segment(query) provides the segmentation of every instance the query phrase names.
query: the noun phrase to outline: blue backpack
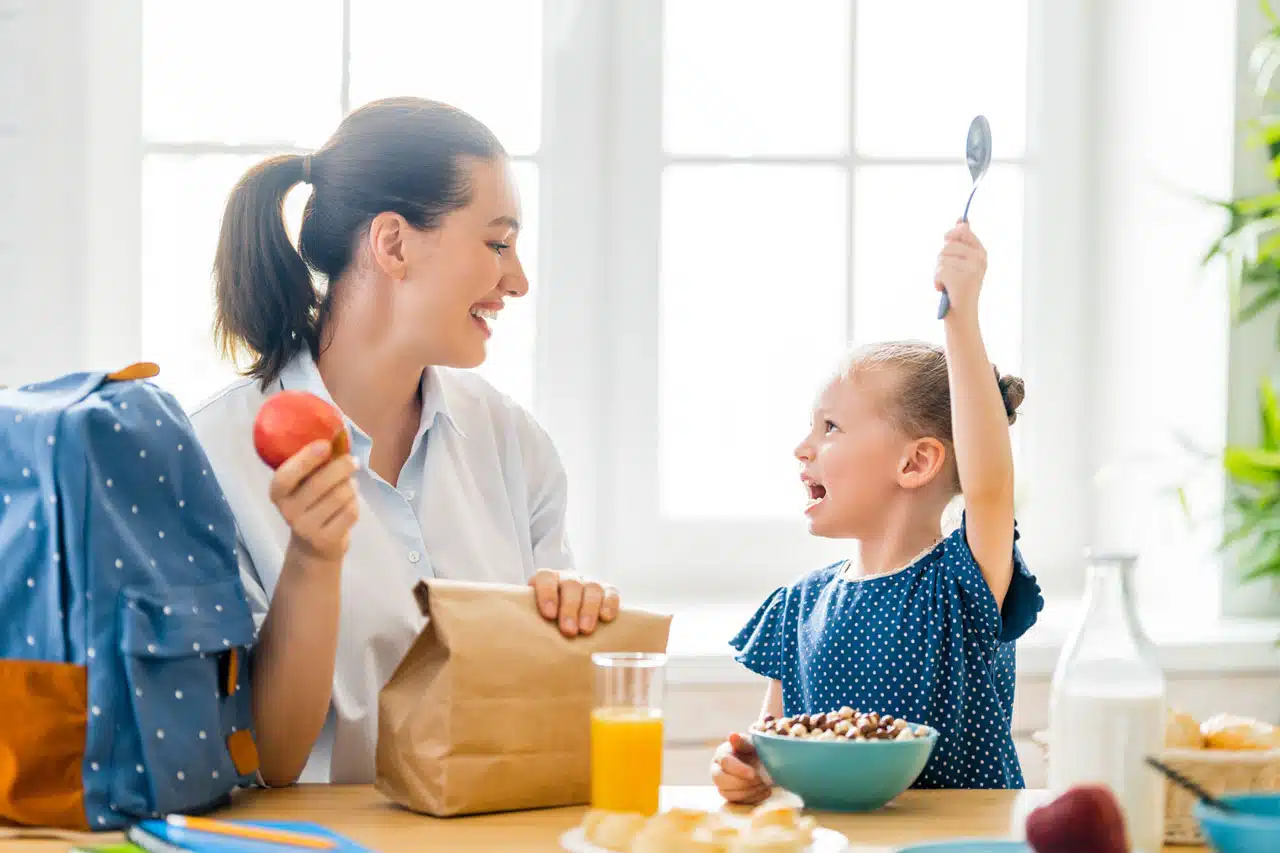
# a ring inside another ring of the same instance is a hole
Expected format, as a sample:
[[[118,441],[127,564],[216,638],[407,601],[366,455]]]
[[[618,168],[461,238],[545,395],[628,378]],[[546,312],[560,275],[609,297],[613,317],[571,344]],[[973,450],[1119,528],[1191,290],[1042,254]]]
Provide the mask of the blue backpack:
[[[225,801],[234,787],[252,782],[258,766],[252,731],[247,659],[256,631],[238,576],[234,519],[185,415],[173,397],[143,379],[156,375],[154,365],[137,365],[118,374],[80,373],[0,394],[0,817],[24,825],[80,829],[116,829],[144,817],[205,810]]]

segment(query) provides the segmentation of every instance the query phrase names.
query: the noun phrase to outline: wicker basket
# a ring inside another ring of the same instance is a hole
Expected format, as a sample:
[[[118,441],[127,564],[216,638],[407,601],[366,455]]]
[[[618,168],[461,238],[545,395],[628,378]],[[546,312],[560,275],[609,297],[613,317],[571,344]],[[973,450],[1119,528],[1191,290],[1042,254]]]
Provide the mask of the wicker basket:
[[[1190,749],[1165,749],[1160,756],[1161,761],[1196,782],[1212,794],[1259,792],[1280,792],[1280,748],[1267,751]],[[1165,840],[1166,844],[1197,845],[1206,843],[1192,811],[1196,801],[1194,796],[1170,782],[1165,782]],[[1035,732],[1031,738],[1043,751],[1047,765],[1050,759],[1046,732]]]

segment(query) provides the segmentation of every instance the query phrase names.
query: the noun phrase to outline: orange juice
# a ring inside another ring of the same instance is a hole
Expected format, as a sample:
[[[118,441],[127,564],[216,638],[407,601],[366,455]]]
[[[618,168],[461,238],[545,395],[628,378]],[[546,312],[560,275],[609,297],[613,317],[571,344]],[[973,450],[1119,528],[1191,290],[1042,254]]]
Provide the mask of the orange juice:
[[[659,807],[659,791],[662,770],[663,726],[661,713],[645,709],[614,709],[604,708],[593,711],[591,721],[591,768],[592,804],[594,808],[613,811],[638,812],[647,816],[655,814]]]

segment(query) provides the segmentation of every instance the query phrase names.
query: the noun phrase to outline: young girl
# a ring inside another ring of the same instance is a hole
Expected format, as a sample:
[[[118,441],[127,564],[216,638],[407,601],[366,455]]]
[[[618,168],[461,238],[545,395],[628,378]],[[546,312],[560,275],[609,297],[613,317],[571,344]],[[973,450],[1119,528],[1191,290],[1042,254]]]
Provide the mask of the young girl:
[[[916,787],[1015,788],[1024,784],[1010,729],[1014,690],[1014,641],[1033,624],[1044,601],[1015,544],[1014,485],[1009,429],[1023,396],[1022,380],[993,373],[979,329],[978,301],[986,266],[986,250],[963,222],[947,233],[935,274],[935,288],[948,292],[952,306],[945,319],[946,349],[915,342],[883,343],[855,352],[820,395],[809,434],[796,450],[809,500],[806,515],[813,535],[858,540],[858,559],[829,566],[773,593],[732,642],[741,663],[770,679],[762,713],[778,716],[831,711],[846,706],[929,725],[939,732],[939,741]],[[768,785],[747,739],[735,733],[716,753],[711,773],[722,795],[732,802],[755,803],[769,795]],[[941,529],[943,510],[956,495],[963,494],[966,515],[959,529],[944,538]]]

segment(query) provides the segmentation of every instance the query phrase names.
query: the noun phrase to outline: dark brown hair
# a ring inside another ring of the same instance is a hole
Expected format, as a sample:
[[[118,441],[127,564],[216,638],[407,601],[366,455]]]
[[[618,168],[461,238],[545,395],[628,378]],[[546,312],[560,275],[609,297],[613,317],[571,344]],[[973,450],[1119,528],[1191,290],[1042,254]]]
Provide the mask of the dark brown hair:
[[[279,155],[253,166],[233,188],[224,211],[214,265],[216,304],[215,337],[225,356],[233,357],[245,350],[255,358],[246,372],[265,384],[276,378],[285,364],[305,346],[318,353],[320,334],[334,299],[332,286],[349,267],[358,238],[377,214],[396,212],[416,228],[436,228],[445,215],[470,203],[470,191],[461,159],[468,157],[490,159],[506,155],[492,131],[466,113],[441,103],[415,98],[395,98],[372,102],[347,115],[330,139],[311,155]],[[300,182],[310,182],[314,189],[303,210],[298,249],[289,241],[284,222],[284,202],[289,191]],[[312,271],[323,277],[321,288],[313,280]]]
[[[846,362],[844,375],[853,375],[862,370],[886,370],[892,373],[894,398],[886,404],[886,416],[905,434],[916,438],[933,437],[943,441],[951,452],[953,441],[951,404],[948,369],[945,351],[937,345],[916,341],[893,341],[873,345],[854,351]],[[1000,374],[998,369],[993,368],[994,378],[998,385],[1009,424],[1014,424],[1025,395],[1025,384],[1022,378]]]

